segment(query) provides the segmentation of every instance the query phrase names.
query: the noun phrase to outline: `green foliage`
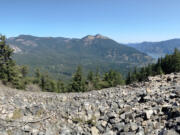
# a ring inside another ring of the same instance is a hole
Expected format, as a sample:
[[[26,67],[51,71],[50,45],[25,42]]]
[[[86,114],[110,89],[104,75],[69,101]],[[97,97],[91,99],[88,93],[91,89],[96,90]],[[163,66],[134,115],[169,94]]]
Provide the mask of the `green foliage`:
[[[22,73],[23,78],[27,77],[28,71],[28,67],[26,66],[22,66],[20,70],[21,70],[21,75]]]
[[[87,80],[84,80],[84,77],[81,66],[78,66],[78,67],[72,79],[72,82],[68,85],[67,86],[60,80],[57,81],[51,78],[47,73],[43,73],[38,69],[36,69],[34,73],[34,77],[27,77],[28,71],[28,67],[26,66],[17,66],[11,57],[13,52],[5,42],[5,37],[1,35],[0,46],[0,74],[0,78],[5,84],[10,83],[15,87],[21,89],[25,89],[27,85],[32,83],[35,84],[39,85],[42,91],[53,92],[59,92],[57,93],[64,92],[84,92],[88,90],[98,89],[115,86],[120,84],[124,84],[123,78],[119,72],[114,72],[116,71],[110,70],[111,71],[105,73],[103,78],[102,79],[99,71],[99,67],[94,74],[91,70],[87,76]]]
[[[82,92],[86,91],[85,82],[83,79],[82,69],[81,66],[78,66],[78,67],[73,77],[73,80],[71,84],[69,85],[71,85],[69,91],[77,92],[81,92],[82,90]]]
[[[122,85],[125,83],[122,76],[119,72],[111,70],[103,75],[103,78],[101,78],[98,68],[97,67],[96,73],[93,73],[91,70],[88,74],[86,79],[85,81],[81,66],[78,66],[77,69],[72,78],[72,80],[69,84],[65,84],[61,79],[57,80],[53,80],[47,73],[41,73],[39,69],[36,69],[35,74],[35,75],[32,81],[34,84],[38,84],[42,90],[42,91],[53,92],[61,93],[66,92],[84,92],[88,90],[96,90],[109,87],[113,87],[118,85]]]
[[[90,90],[96,89],[94,87],[94,81],[95,77],[93,72],[91,71],[90,70],[87,76],[86,83],[88,92]]]
[[[105,73],[104,77],[104,81],[108,82],[108,87],[113,87],[119,85],[123,85],[124,83],[124,81],[120,73],[112,70],[108,71],[110,72]]]
[[[46,84],[46,80],[44,79],[46,79],[44,75],[42,75],[40,81],[40,86],[43,92],[44,91],[45,91]]]
[[[96,69],[95,77],[93,81],[94,87],[96,89],[100,89],[101,88],[99,82],[100,84],[100,77],[99,68]]]
[[[23,65],[29,65],[29,70],[31,77],[33,74],[35,68],[40,68],[42,72],[47,72],[51,75],[56,79],[63,77],[63,80],[69,81],[70,80],[78,65],[82,65],[84,69],[84,75],[86,76],[90,70],[95,72],[97,65],[101,71],[101,75],[110,70],[111,69],[121,72],[124,76],[128,73],[129,69],[135,66],[140,64],[142,65],[149,62],[152,62],[152,59],[145,54],[138,51],[137,50],[118,43],[110,39],[105,39],[97,38],[88,43],[87,46],[86,38],[78,39],[56,38],[37,37],[28,35],[22,35],[10,40],[9,38],[8,42],[21,49],[23,53],[16,53],[13,58],[18,64]],[[26,41],[31,42],[33,45],[25,45]],[[23,42],[16,40],[22,38]]]
[[[147,79],[149,77],[147,76],[152,76],[164,74],[168,74],[174,72],[180,72],[180,51],[177,49],[175,49],[173,54],[171,55],[167,55],[163,58],[159,58],[156,64],[152,64],[147,66],[140,69],[139,69],[138,73],[137,71],[129,72],[127,77],[126,82],[128,84],[138,81],[143,81]]]
[[[66,89],[64,83],[60,80],[58,80],[57,85],[57,91],[55,92],[62,93],[66,92]]]
[[[88,81],[92,82],[94,79],[94,73],[91,71],[90,71],[87,76],[87,81]]]
[[[34,78],[33,83],[38,84],[40,84],[40,81],[42,84],[42,81],[41,74],[39,69],[36,69],[34,74]]]
[[[12,61],[12,56],[13,50],[6,44],[4,36],[0,36],[0,78],[5,84],[9,84],[19,89],[25,89],[27,85],[32,83],[38,85],[43,90],[41,91],[54,92],[84,92],[88,90],[92,90],[105,88],[110,87],[114,87],[118,85],[122,85],[125,84],[125,80],[124,82],[122,75],[118,72],[113,70],[110,70],[102,75],[102,73],[106,70],[99,72],[99,68],[97,68],[95,73],[92,71],[89,72],[85,81],[85,76],[82,71],[82,67],[78,66],[76,71],[73,76],[72,79],[71,83],[67,84],[66,84],[61,80],[56,80],[51,78],[48,74],[43,72],[38,69],[35,70],[34,75],[33,77],[29,77],[27,76],[29,69],[27,66],[17,66],[13,60]],[[149,75],[153,75],[166,73],[173,72],[179,72],[180,70],[180,52],[176,49],[173,55],[167,55],[163,60],[162,58],[158,60],[157,64],[153,64],[146,67],[142,68],[139,70],[135,67],[134,71],[129,73],[126,82],[128,83],[145,80]]]
[[[110,87],[114,87],[118,85],[123,85],[125,84],[125,80],[124,82],[122,75],[119,72],[111,70],[110,71],[105,73],[103,76],[103,77],[102,79],[100,75],[99,75],[99,71],[98,68],[95,74],[95,78],[94,76],[92,77],[88,77],[92,75],[92,72],[90,71],[87,78],[87,89],[89,90],[106,88]],[[89,79],[90,78],[92,79]]]
[[[18,66],[17,67],[15,63],[12,59],[13,50],[6,44],[6,40],[5,36],[0,36],[0,78],[5,84],[10,83],[13,87],[20,88],[22,87],[22,85],[20,81],[21,77],[21,74],[20,74]]]
[[[41,75],[40,84],[40,88],[41,86],[42,91],[52,92],[56,92],[57,90],[57,85],[55,80],[51,79],[47,73],[43,74],[45,75]]]
[[[172,57],[173,61],[174,59],[173,65],[173,69],[175,72],[179,72],[180,70],[180,51],[179,53],[178,49],[175,49],[174,53]]]
[[[176,48],[180,49],[180,39],[172,39],[170,40],[163,41],[157,42],[145,42],[141,43],[129,44],[128,45],[140,51],[145,53],[154,58],[158,59],[158,58],[163,56],[164,58],[165,54],[172,54],[174,50],[174,48]]]

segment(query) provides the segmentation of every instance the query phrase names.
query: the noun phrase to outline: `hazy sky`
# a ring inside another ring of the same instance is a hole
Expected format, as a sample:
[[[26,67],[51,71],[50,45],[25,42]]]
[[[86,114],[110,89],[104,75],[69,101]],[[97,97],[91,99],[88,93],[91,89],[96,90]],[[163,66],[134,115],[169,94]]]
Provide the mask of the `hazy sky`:
[[[152,41],[156,41],[174,38],[180,38],[180,0],[0,0],[0,33],[9,36],[16,36],[20,34],[31,34],[37,36],[52,36],[73,37],[80,38],[86,35],[99,33],[103,35],[108,36],[114,39],[119,42],[124,43],[131,42]]]

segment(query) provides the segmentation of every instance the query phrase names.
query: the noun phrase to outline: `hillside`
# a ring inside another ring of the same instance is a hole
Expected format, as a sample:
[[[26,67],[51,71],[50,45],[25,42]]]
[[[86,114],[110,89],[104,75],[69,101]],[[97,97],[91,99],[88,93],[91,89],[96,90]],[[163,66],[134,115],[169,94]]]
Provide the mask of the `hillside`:
[[[172,54],[175,48],[178,48],[180,51],[180,39],[172,39],[170,40],[158,42],[148,42],[138,43],[132,44],[128,44],[128,46],[132,47],[140,51],[145,53],[154,58],[162,57],[166,55],[164,54]]]
[[[93,91],[85,93],[77,93],[61,94],[38,92],[27,92],[8,88],[1,85],[0,92],[0,135],[24,135],[28,134],[39,135],[57,135],[55,134],[64,135],[83,135],[81,134],[90,135],[117,135],[115,134],[124,135],[179,135],[180,131],[180,73],[166,75],[153,77],[149,77],[148,82],[134,84],[127,86],[120,86],[120,87],[104,89],[99,91]]]
[[[38,37],[27,35],[21,35],[17,37],[8,38],[8,42],[15,51],[14,59],[16,60],[18,64],[24,64],[30,66],[31,70],[38,67],[45,71],[49,72],[55,76],[60,76],[64,78],[70,77],[80,63],[83,67],[86,74],[90,70],[95,71],[98,66],[101,72],[109,71],[107,70],[112,69],[120,71],[125,74],[128,70],[128,69],[136,65],[137,66],[141,65],[142,66],[148,63],[152,62],[152,58],[141,52],[135,49],[118,43],[107,37],[98,34],[94,36],[89,35],[81,39],[74,39],[58,37]]]

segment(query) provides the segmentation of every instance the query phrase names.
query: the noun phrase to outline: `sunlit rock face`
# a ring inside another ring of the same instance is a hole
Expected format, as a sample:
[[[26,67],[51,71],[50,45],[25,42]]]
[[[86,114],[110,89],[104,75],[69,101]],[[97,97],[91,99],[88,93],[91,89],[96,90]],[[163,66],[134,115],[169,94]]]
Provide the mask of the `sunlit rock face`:
[[[14,53],[22,53],[22,50],[16,46],[12,45],[9,46],[13,49]]]

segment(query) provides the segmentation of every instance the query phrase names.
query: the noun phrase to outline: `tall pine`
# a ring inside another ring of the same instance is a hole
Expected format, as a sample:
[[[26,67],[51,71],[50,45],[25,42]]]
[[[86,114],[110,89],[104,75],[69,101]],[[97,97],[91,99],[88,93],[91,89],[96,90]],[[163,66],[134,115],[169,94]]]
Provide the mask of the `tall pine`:
[[[4,83],[8,83],[8,82],[10,83],[17,88],[20,87],[20,74],[16,65],[12,58],[13,51],[14,50],[10,48],[9,45],[6,44],[6,40],[5,36],[2,36],[1,34],[0,39],[0,78]]]
[[[83,79],[83,75],[81,66],[78,66],[78,67],[73,77],[73,80],[71,86],[70,91],[77,92],[82,92],[86,91],[85,82]]]
[[[178,49],[177,48],[174,50],[173,59],[173,68],[174,72],[179,72],[180,70],[180,53]]]

